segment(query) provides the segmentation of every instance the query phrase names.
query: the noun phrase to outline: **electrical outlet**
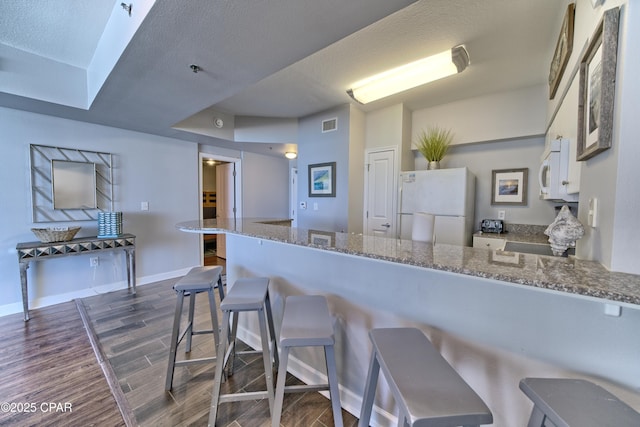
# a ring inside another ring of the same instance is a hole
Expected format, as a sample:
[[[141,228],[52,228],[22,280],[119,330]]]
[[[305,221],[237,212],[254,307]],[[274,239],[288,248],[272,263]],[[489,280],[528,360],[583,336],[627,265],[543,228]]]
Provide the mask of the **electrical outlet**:
[[[504,220],[506,215],[506,211],[504,210],[499,210],[498,213],[498,219],[503,220]]]
[[[90,266],[93,267],[97,267],[99,264],[99,257],[91,257],[90,260]]]

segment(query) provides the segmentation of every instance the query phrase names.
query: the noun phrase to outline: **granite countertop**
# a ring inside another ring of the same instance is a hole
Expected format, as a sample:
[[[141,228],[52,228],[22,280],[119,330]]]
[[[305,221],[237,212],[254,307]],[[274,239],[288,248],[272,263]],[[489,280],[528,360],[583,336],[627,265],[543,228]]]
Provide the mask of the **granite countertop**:
[[[516,284],[603,299],[619,303],[640,305],[640,275],[610,272],[598,262],[567,258],[528,254],[442,244],[431,244],[413,241],[356,234],[303,229],[270,224],[275,219],[246,218],[237,220],[217,219],[184,222],[176,225],[179,230],[194,233],[231,233],[343,253],[479,277],[493,279]]]

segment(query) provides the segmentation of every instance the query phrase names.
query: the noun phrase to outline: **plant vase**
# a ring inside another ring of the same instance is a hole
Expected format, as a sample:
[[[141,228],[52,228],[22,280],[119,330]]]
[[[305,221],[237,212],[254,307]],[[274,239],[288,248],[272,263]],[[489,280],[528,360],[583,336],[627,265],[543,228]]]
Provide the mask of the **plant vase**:
[[[427,170],[433,170],[440,169],[440,162],[447,153],[453,138],[453,135],[450,130],[443,129],[436,127],[431,127],[426,131],[422,131],[419,135],[416,143],[416,147],[423,156],[427,162]]]

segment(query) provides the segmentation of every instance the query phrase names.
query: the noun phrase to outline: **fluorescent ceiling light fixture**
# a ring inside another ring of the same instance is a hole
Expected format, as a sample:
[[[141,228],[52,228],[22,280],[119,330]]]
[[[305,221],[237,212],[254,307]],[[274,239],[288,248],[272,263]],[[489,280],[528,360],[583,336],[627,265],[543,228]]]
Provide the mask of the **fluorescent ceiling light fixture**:
[[[355,83],[347,92],[357,102],[364,104],[449,76],[464,71],[469,64],[469,56],[464,46],[460,45],[444,52],[403,65],[386,71]]]
[[[297,158],[297,154],[298,153],[289,151],[290,152],[285,152],[285,157],[288,159],[293,159]]]

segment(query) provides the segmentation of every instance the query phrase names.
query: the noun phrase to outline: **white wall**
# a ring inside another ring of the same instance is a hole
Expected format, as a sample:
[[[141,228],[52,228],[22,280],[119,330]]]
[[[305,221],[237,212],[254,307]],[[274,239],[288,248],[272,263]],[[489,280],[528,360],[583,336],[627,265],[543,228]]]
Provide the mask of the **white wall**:
[[[554,208],[557,204],[539,199],[539,186],[537,178],[538,170],[545,143],[544,137],[513,139],[501,141],[452,146],[449,152],[441,163],[443,167],[449,168],[466,167],[476,176],[476,189],[474,229],[478,229],[480,220],[493,218],[498,219],[498,210],[504,210],[506,214],[505,222],[515,224],[549,225],[553,221],[556,215]],[[492,169],[528,168],[527,205],[523,206],[491,205]],[[423,170],[427,168],[426,160],[419,152],[415,152],[415,162],[417,170]]]
[[[402,104],[399,104],[367,113],[365,127],[365,134],[366,138],[365,145],[367,149],[372,149],[393,146],[401,147],[402,143],[403,127],[403,112],[404,108]]]
[[[547,88],[544,84],[506,92],[477,97],[429,108],[414,111],[412,121],[413,125],[412,132],[413,139],[421,131],[433,126],[450,129],[454,135],[453,144],[461,144],[527,137],[544,134],[546,129],[545,117]]]
[[[349,162],[350,108],[348,104],[324,112],[301,118],[299,122],[298,155],[298,202],[307,202],[307,210],[298,209],[298,225],[302,228],[332,231],[348,230]],[[336,197],[309,197],[308,190],[309,183],[308,176],[308,165],[326,162],[336,162]],[[337,130],[323,133],[321,126],[323,120],[337,118]],[[316,203],[318,210],[313,210]]]
[[[638,212],[640,212],[640,193],[637,186],[640,181],[640,145],[637,140],[640,133],[640,123],[638,119],[640,84],[638,77],[640,73],[640,58],[637,54],[640,48],[640,4],[629,1],[623,9],[621,29],[623,36],[620,40],[621,46],[620,51],[627,53],[620,59],[618,84],[621,88],[617,93],[618,101],[615,107],[619,113],[617,121],[618,138],[614,130],[614,145],[619,148],[616,183],[616,199],[614,217],[613,238],[614,242],[611,257],[611,270],[640,274],[640,268],[637,255],[640,232],[638,225]]]
[[[348,162],[349,174],[348,181],[349,185],[348,192],[347,210],[348,220],[348,227],[346,231],[356,233],[363,233],[364,187],[364,175],[365,169],[364,165],[365,125],[365,114],[350,104],[349,143],[349,157]]]
[[[29,143],[109,152],[114,154],[115,210],[123,212],[124,232],[136,235],[136,268],[139,283],[146,283],[181,274],[188,268],[199,264],[199,246],[196,237],[175,230],[175,223],[198,218],[198,160],[197,145],[193,143],[9,109],[0,108],[0,127],[3,131],[0,147],[3,154],[3,166],[0,170],[0,193],[2,197],[2,220],[0,224],[0,287],[4,290],[0,295],[0,315],[22,311],[20,279],[15,245],[20,242],[38,241],[29,228],[50,226],[54,224],[31,222],[29,158]],[[64,301],[74,297],[126,286],[126,272],[122,254],[118,252],[99,253],[100,266],[89,267],[89,254],[32,263],[28,270],[30,305],[36,307]],[[97,221],[83,221],[76,224],[83,227],[77,237],[97,235]],[[149,202],[149,211],[140,211],[141,201]],[[54,225],[70,225],[62,222]]]
[[[298,134],[298,121],[294,118],[273,118],[242,116],[237,116],[235,119],[234,140],[245,142],[274,143],[296,143]]]
[[[245,152],[242,161],[242,179],[243,217],[289,218],[289,190],[288,185],[289,161],[283,157],[267,156]]]
[[[385,148],[394,146],[398,148],[399,157],[397,161],[397,172],[414,170],[414,157],[411,151],[411,126],[412,114],[410,110],[402,104],[395,105],[367,113],[365,119],[365,149]]]
[[[476,192],[474,224],[478,225],[482,218],[497,218],[498,210],[505,210],[507,223],[543,225],[551,224],[556,215],[553,203],[539,199],[539,187],[537,176],[541,156],[544,149],[545,139],[540,135],[532,137],[515,137],[523,132],[519,130],[510,130],[513,134],[507,139],[478,143],[454,144],[441,164],[446,168],[467,167],[476,177]],[[394,145],[400,146],[408,138],[407,125],[409,114],[401,104],[368,113],[366,117],[366,148],[373,148]],[[491,191],[492,169],[525,168],[529,168],[528,193],[528,202],[526,206],[491,206]],[[484,106],[492,112],[505,108],[504,100],[515,100],[519,96],[523,96],[522,91],[517,91],[510,95],[502,94],[500,96],[483,98]],[[410,150],[408,144],[404,144],[401,156],[410,155],[410,161],[404,161],[405,165],[410,163],[411,169],[402,170],[424,170],[427,166],[426,161],[417,150]],[[480,100],[476,98],[468,101],[454,103],[464,111],[478,107]],[[478,127],[476,133],[488,137],[492,128],[485,123],[475,123]],[[446,107],[439,112],[447,111],[453,115],[444,121],[455,120],[458,114]],[[424,109],[413,113],[414,118],[428,115]],[[507,129],[502,128],[500,136],[505,137]],[[544,110],[537,111],[536,117],[543,116]],[[418,128],[414,122],[413,129]]]

